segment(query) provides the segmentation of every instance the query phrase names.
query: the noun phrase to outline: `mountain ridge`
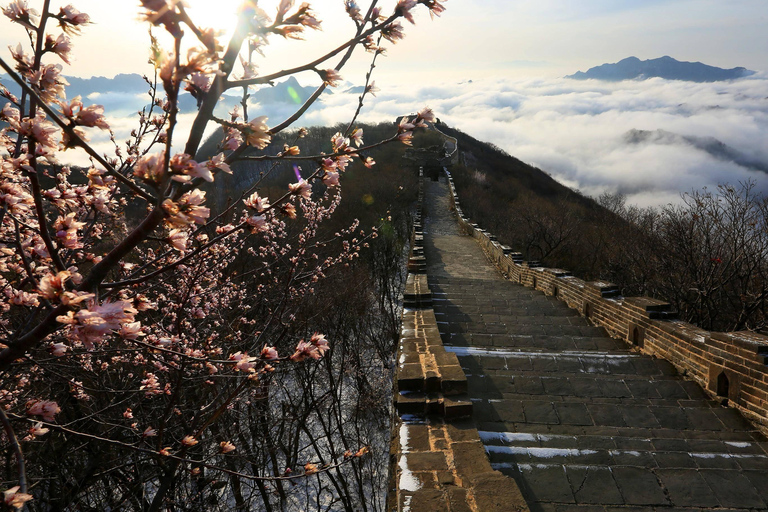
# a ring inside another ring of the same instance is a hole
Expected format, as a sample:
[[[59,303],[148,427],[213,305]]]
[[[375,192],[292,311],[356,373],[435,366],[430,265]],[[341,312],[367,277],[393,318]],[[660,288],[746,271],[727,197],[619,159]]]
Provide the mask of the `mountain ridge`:
[[[768,174],[768,164],[743,153],[714,137],[703,137],[679,134],[660,129],[652,131],[633,129],[623,134],[623,139],[626,144],[636,145],[645,144],[668,145],[688,145],[706,153],[719,161],[730,162],[750,170],[762,172]]]
[[[738,79],[753,75],[755,72],[742,67],[725,69],[707,65],[700,62],[693,62],[679,61],[669,56],[665,56],[657,59],[651,59],[643,61],[636,57],[629,57],[612,64],[604,64],[591,68],[585,72],[579,71],[564,78],[579,80],[585,80],[594,79],[608,81],[615,81],[656,78],[704,83]]]

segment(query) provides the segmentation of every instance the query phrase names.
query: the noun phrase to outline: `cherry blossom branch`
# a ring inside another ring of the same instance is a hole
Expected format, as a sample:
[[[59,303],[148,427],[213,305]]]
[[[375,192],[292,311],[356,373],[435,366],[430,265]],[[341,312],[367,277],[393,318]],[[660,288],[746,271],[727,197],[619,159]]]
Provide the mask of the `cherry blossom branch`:
[[[0,423],[2,423],[5,433],[10,444],[16,460],[18,470],[19,488],[20,493],[27,493],[27,479],[24,459],[20,444],[13,428],[7,416],[3,407],[0,407]]]
[[[51,120],[67,133],[71,142],[73,142],[101,165],[109,175],[114,177],[139,196],[151,203],[155,201],[154,197],[146,192],[120,173],[100,155],[86,142],[80,136],[74,129],[74,127],[63,121],[53,109],[43,101],[39,99],[37,94],[0,56],[0,65],[9,76],[28,94],[33,98],[38,99],[38,108],[42,108]]]
[[[361,33],[358,29],[358,35],[345,43],[324,55],[314,60],[303,65],[273,73],[273,74],[242,80],[226,81],[226,90],[234,88],[253,85],[268,84],[280,78],[315,69],[324,62],[332,58],[351,46],[355,46],[364,40],[369,36],[381,30],[396,20],[401,15],[396,13],[392,15],[386,20]]]
[[[221,234],[203,245],[190,252],[178,260],[155,271],[139,278],[125,280],[123,281],[101,284],[99,288],[122,288],[128,286],[132,286],[140,284],[165,273],[185,263],[194,257],[233,234],[247,227],[247,222],[243,222],[231,230]]]
[[[253,481],[289,481],[302,479],[310,475],[325,472],[338,468],[359,457],[355,455],[348,456],[339,462],[318,467],[313,471],[301,474],[277,476],[255,476],[227,469],[220,466],[171,454],[161,454],[155,450],[144,448],[128,443],[87,433],[44,421],[39,421],[43,426],[52,430],[75,436],[129,449],[141,453],[177,462],[198,466],[247,479]],[[33,421],[19,416],[13,415],[15,420]],[[5,416],[4,412],[0,410],[0,422]]]
[[[207,125],[221,96],[226,89],[226,78],[231,72],[238,55],[248,33],[246,20],[244,14],[240,14],[234,32],[230,40],[226,52],[221,61],[220,70],[221,74],[216,74],[209,90],[205,95],[191,129],[189,138],[185,147],[185,153],[189,155],[196,155]]]
[[[374,88],[370,80],[374,71],[377,58],[381,53],[378,48],[374,52],[374,53],[369,70],[366,74],[366,79],[363,91],[359,98],[358,105],[354,115],[344,133],[345,136],[349,136],[352,130],[353,126],[359,115],[364,105],[364,99],[368,93],[374,94]],[[380,33],[377,46],[381,43],[383,37]]]
[[[326,158],[331,158],[341,156],[359,156],[357,153],[371,150],[386,145],[390,143],[399,141],[398,136],[396,135],[372,144],[367,145],[356,148],[352,151],[338,151],[333,153],[316,155],[294,156],[267,155],[249,156],[241,156],[234,161],[271,161],[275,160],[290,161],[320,161]]]

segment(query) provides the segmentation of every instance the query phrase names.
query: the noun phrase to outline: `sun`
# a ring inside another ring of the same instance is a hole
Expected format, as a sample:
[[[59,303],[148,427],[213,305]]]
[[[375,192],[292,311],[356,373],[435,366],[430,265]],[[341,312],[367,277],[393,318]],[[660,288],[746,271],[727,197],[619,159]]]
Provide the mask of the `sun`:
[[[236,21],[237,10],[244,0],[217,0],[213,2],[209,0],[184,0],[188,7],[187,11],[194,22],[201,28],[212,28],[216,30],[222,30],[226,34],[230,34],[234,29]]]

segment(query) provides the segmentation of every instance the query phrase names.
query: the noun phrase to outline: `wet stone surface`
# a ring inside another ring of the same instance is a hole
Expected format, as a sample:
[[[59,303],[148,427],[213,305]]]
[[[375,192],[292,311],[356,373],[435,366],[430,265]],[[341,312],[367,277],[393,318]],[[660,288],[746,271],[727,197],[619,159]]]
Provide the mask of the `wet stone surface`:
[[[446,183],[426,182],[424,232],[428,276],[441,337],[448,351],[455,352],[467,376],[474,420],[494,468],[516,479],[532,511],[610,512],[617,511],[768,510],[768,457],[766,439],[735,411],[709,400],[697,384],[681,379],[670,363],[631,352],[623,341],[611,339],[558,300],[508,281],[488,262],[479,245],[472,238],[461,234],[449,208],[449,192]]]

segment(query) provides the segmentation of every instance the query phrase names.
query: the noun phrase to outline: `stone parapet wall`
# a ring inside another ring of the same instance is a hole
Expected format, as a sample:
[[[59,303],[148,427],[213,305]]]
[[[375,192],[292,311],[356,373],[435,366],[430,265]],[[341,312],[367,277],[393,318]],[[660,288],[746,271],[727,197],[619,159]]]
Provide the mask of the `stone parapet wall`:
[[[596,325],[604,327],[611,336],[624,340],[638,350],[670,361],[685,376],[699,383],[710,395],[724,400],[758,425],[763,432],[768,432],[768,337],[748,331],[725,333],[709,332],[677,319],[669,303],[646,297],[623,297],[615,285],[602,282],[588,282],[572,276],[567,271],[542,267],[538,262],[524,262],[522,255],[503,245],[492,235],[475,224],[464,214],[450,173],[446,170],[456,215],[462,229],[475,238],[488,257],[511,280],[558,298],[583,315]]]

